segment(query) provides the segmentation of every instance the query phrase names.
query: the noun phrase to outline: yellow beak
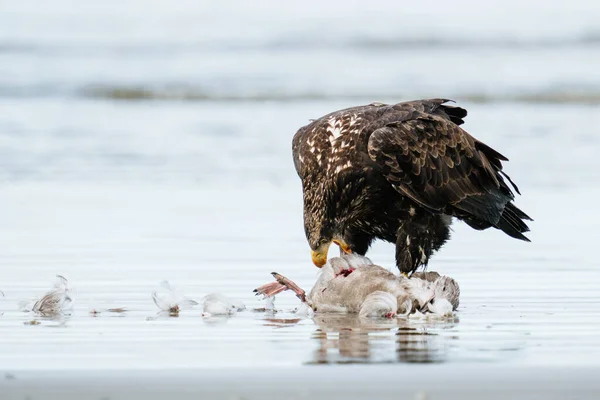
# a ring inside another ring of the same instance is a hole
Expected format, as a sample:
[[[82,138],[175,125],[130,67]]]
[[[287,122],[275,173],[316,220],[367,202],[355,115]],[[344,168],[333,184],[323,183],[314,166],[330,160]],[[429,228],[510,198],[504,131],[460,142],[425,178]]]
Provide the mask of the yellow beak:
[[[327,261],[328,250],[330,245],[330,243],[324,243],[315,250],[311,250],[311,257],[314,264],[316,266],[319,268],[323,267]]]
[[[315,250],[311,250],[311,257],[314,265],[320,268],[324,266],[327,261],[327,257],[330,243],[325,243]],[[333,243],[337,244],[344,253],[351,254],[352,252],[350,246],[344,241],[339,239],[334,239]]]
[[[334,243],[338,245],[342,251],[348,254],[351,254],[352,252],[352,251],[349,245],[344,241],[340,239],[334,239],[333,242]]]

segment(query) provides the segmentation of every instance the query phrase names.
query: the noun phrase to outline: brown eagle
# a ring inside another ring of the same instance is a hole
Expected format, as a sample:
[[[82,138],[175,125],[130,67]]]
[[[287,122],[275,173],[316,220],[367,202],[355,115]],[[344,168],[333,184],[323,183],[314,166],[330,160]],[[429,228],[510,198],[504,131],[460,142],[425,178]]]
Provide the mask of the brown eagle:
[[[532,219],[513,204],[514,195],[505,178],[518,194],[518,188],[502,170],[501,162],[509,159],[472,136],[460,127],[468,112],[463,108],[446,105],[446,98],[404,102],[393,105],[377,103],[340,110],[324,116],[299,129],[293,139],[293,157],[296,170],[302,181],[304,201],[304,225],[314,264],[321,268],[327,260],[327,253],[331,242],[338,244],[341,250],[364,255],[375,238],[396,243],[396,264],[402,273],[411,274],[421,266],[426,266],[433,252],[437,251],[449,238],[449,226],[454,216],[478,231],[494,227],[517,239],[530,241],[522,234],[530,230],[524,221]]]

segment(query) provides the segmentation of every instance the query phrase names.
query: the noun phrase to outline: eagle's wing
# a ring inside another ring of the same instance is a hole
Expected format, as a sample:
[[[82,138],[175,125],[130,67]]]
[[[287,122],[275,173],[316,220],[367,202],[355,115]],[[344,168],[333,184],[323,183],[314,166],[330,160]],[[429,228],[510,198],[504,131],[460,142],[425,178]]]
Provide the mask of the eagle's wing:
[[[386,178],[395,189],[427,209],[438,212],[450,212],[494,226],[506,231],[503,226],[507,225],[508,234],[526,240],[521,233],[529,230],[521,220],[530,218],[509,202],[515,197],[504,181],[501,174],[510,180],[502,171],[502,164],[507,158],[471,136],[454,123],[442,116],[423,113],[419,113],[414,118],[390,123],[373,131],[368,140],[368,155],[381,169]],[[510,211],[503,216],[505,209]]]
[[[338,122],[338,135],[365,132],[369,132],[381,126],[382,121],[395,121],[412,119],[416,114],[434,115],[459,125],[463,123],[463,118],[468,114],[464,108],[450,106],[443,104],[453,100],[443,99],[425,99],[404,102],[391,105],[380,103],[373,103],[368,105],[353,107],[333,112],[317,119],[297,131],[292,140],[292,153],[295,168],[301,179],[310,173],[319,175],[323,173],[322,169],[323,163],[328,156],[333,143],[329,136],[332,120]],[[362,122],[360,123],[351,122],[353,118]]]
[[[294,164],[296,171],[300,178],[304,177],[303,162],[301,152],[301,148],[302,144],[301,140],[303,139],[305,131],[305,127],[301,127],[294,136],[292,142],[292,153]]]

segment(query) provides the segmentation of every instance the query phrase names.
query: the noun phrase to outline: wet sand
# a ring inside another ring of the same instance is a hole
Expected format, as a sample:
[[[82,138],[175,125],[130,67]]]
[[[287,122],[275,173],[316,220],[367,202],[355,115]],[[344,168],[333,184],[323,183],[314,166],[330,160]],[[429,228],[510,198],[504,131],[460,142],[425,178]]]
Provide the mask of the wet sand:
[[[599,369],[540,367],[535,368],[457,365],[450,369],[439,365],[404,364],[363,368],[352,366],[340,366],[334,369],[326,367],[258,368],[221,370],[217,369],[148,370],[126,371],[115,370],[90,372],[68,371],[57,373],[34,371],[13,374],[0,381],[0,389],[3,400],[41,399],[46,400],[90,400],[105,399],[118,400],[141,399],[149,400],[171,398],[180,400],[193,399],[254,399],[258,400],[301,399],[328,399],[340,397],[347,399],[360,399],[375,396],[379,399],[406,399],[423,400],[446,399],[467,400],[490,399],[542,399],[551,400],[574,399],[596,399],[600,389],[600,382],[596,379]]]

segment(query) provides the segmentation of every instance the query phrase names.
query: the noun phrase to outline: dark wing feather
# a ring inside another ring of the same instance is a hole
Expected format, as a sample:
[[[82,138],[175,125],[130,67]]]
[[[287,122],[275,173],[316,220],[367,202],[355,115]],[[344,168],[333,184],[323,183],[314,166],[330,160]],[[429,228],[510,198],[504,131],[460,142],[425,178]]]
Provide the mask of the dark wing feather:
[[[399,192],[407,196],[422,206],[436,212],[449,212],[468,218],[474,217],[482,223],[497,227],[503,224],[510,226],[518,233],[526,231],[528,227],[520,220],[514,221],[513,205],[506,221],[502,216],[507,204],[515,197],[500,175],[501,161],[507,158],[475,139],[445,116],[422,113],[414,119],[391,123],[374,131],[369,138],[368,149],[370,158],[380,166],[385,177]],[[517,208],[523,217],[529,218]]]
[[[439,116],[452,122],[458,125],[464,124],[464,119],[467,115],[467,110],[460,107],[450,106],[443,103],[454,102],[454,100],[437,98],[433,99],[417,100],[399,103],[393,106],[396,110],[405,110],[416,111],[421,113]]]

